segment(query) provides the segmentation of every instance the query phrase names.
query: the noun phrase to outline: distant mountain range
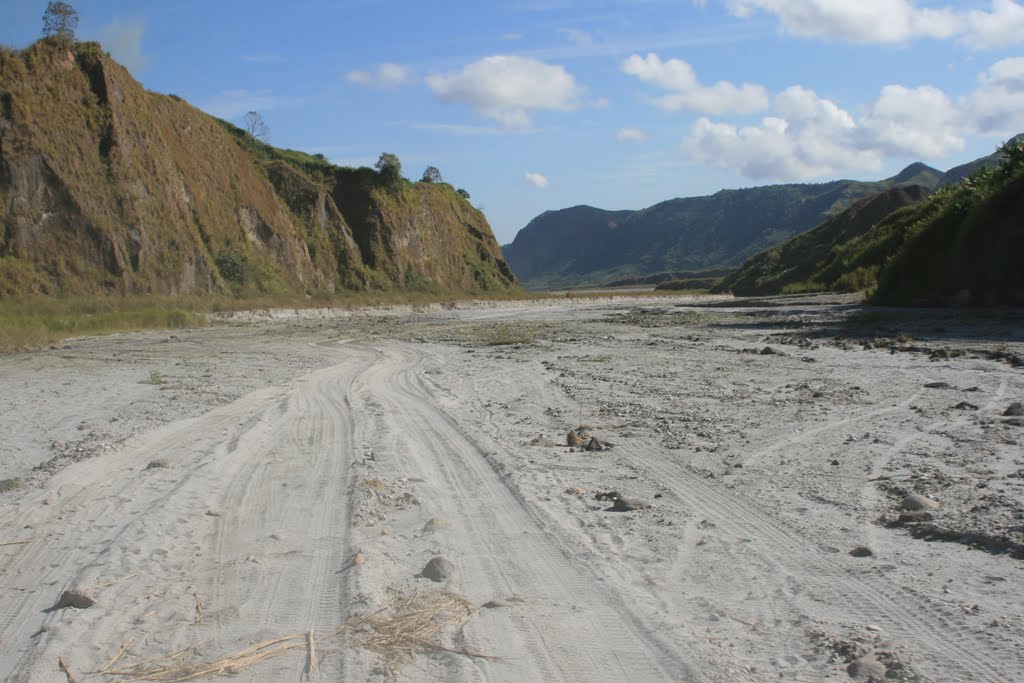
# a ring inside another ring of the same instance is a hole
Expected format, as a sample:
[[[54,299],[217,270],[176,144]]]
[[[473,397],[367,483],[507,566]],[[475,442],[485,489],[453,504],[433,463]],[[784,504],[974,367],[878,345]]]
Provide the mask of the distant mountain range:
[[[929,192],[956,182],[978,168],[998,164],[998,155],[994,154],[944,172],[921,163],[913,163],[895,176],[875,182],[840,180],[819,184],[785,184],[721,191],[709,196],[672,199],[638,211],[610,211],[588,206],[579,206],[540,214],[518,233],[512,243],[502,246],[505,259],[519,280],[528,287],[536,289],[605,284],[619,280],[635,280],[661,273],[675,273],[737,267],[754,255],[813,228],[865,198],[897,187],[920,186]]]

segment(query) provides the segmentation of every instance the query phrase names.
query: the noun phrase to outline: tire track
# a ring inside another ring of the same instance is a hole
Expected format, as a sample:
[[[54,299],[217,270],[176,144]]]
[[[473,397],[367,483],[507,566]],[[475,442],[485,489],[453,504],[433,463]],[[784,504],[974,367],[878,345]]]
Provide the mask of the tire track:
[[[915,660],[936,680],[952,680],[953,674],[966,681],[983,680],[1009,680],[1009,670],[999,663],[1015,663],[1017,671],[1024,663],[1024,654],[1008,650],[995,642],[980,638],[955,625],[955,619],[928,597],[895,585],[885,575],[855,575],[836,563],[823,562],[819,554],[808,549],[817,547],[815,540],[793,531],[744,499],[714,489],[699,478],[672,464],[671,457],[654,440],[641,440],[634,458],[663,480],[677,503],[712,521],[721,529],[729,533],[758,539],[758,545],[749,545],[749,551],[790,579],[809,585],[813,593],[834,609],[845,611],[850,619],[884,625],[891,635],[912,642],[921,658]],[[803,606],[809,611],[814,610],[812,602]]]
[[[554,529],[536,510],[529,509],[486,458],[486,451],[448,415],[435,406],[429,392],[415,372],[420,357],[417,352],[399,348],[393,360],[368,373],[368,383],[383,406],[392,428],[417,444],[418,472],[451,493],[451,505],[461,524],[471,531],[461,551],[475,556],[493,590],[514,592],[534,598],[539,618],[528,613],[512,622],[528,649],[520,655],[539,662],[540,672],[546,679],[587,680],[610,676],[623,680],[697,680],[697,676],[675,651],[666,646],[620,594],[580,562]],[[552,612],[551,606],[572,605],[578,617]],[[560,620],[556,629],[549,620]]]

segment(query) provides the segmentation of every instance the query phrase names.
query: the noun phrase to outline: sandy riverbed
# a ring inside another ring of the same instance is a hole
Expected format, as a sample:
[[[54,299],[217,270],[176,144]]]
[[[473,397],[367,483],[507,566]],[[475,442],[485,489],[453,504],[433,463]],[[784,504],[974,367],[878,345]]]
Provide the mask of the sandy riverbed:
[[[654,297],[381,310],[356,313],[282,312],[236,316],[208,329],[77,339],[48,351],[0,357],[0,479],[13,480],[0,505],[0,680],[67,681],[59,660],[81,681],[99,670],[130,672],[93,680],[125,680],[161,667],[181,673],[285,636],[265,660],[230,659],[241,680],[658,681],[851,681],[875,674],[899,681],[1022,681],[1024,671],[1024,418],[1003,414],[1024,396],[1024,317],[1020,312],[866,311],[846,297],[811,297],[747,302]],[[939,509],[900,518],[900,502],[915,492],[939,503]],[[97,601],[91,608],[52,609],[64,590],[81,589]],[[453,574],[439,583],[418,574],[437,555],[451,560]],[[607,450],[569,449],[566,434],[581,426]],[[623,513],[595,495],[613,491],[651,506]]]

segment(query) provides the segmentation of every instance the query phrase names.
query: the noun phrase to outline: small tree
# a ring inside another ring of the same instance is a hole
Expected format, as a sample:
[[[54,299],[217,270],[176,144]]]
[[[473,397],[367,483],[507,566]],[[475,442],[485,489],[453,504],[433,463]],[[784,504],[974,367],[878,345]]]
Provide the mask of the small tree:
[[[399,159],[395,154],[389,153],[382,153],[378,161],[376,162],[375,167],[381,174],[386,184],[391,185],[397,184],[401,177],[401,163]]]
[[[259,113],[254,111],[249,111],[245,116],[243,120],[243,127],[246,132],[254,138],[266,143],[270,141],[270,129],[264,121]]]
[[[79,21],[78,13],[71,5],[65,2],[49,1],[43,16],[43,36],[49,36],[53,35],[64,40],[74,40],[75,34]]]
[[[441,172],[435,166],[428,166],[425,170],[421,179],[422,182],[433,183],[438,183],[442,182]]]
[[[469,202],[470,199],[470,193],[466,190],[462,188],[458,188],[456,191],[457,195]]]

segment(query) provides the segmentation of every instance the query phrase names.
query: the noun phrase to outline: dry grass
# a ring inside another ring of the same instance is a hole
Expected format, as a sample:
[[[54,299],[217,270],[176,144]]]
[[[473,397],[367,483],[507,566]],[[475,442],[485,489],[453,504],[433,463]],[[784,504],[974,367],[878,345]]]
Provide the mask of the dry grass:
[[[117,653],[95,674],[115,678],[121,683],[148,681],[156,683],[175,683],[202,678],[237,675],[246,669],[268,660],[299,652],[305,653],[307,675],[317,672],[317,651],[329,644],[354,646],[377,653],[383,658],[387,670],[395,674],[420,654],[435,652],[495,660],[499,658],[481,653],[446,646],[441,643],[441,636],[446,629],[459,628],[469,620],[476,610],[466,598],[440,590],[417,591],[410,595],[397,593],[392,605],[371,614],[354,617],[334,631],[318,639],[312,630],[264,641],[229,655],[206,661],[195,658],[200,643],[168,656],[154,658],[118,668],[114,668],[124,657],[133,639],[126,640]]]

